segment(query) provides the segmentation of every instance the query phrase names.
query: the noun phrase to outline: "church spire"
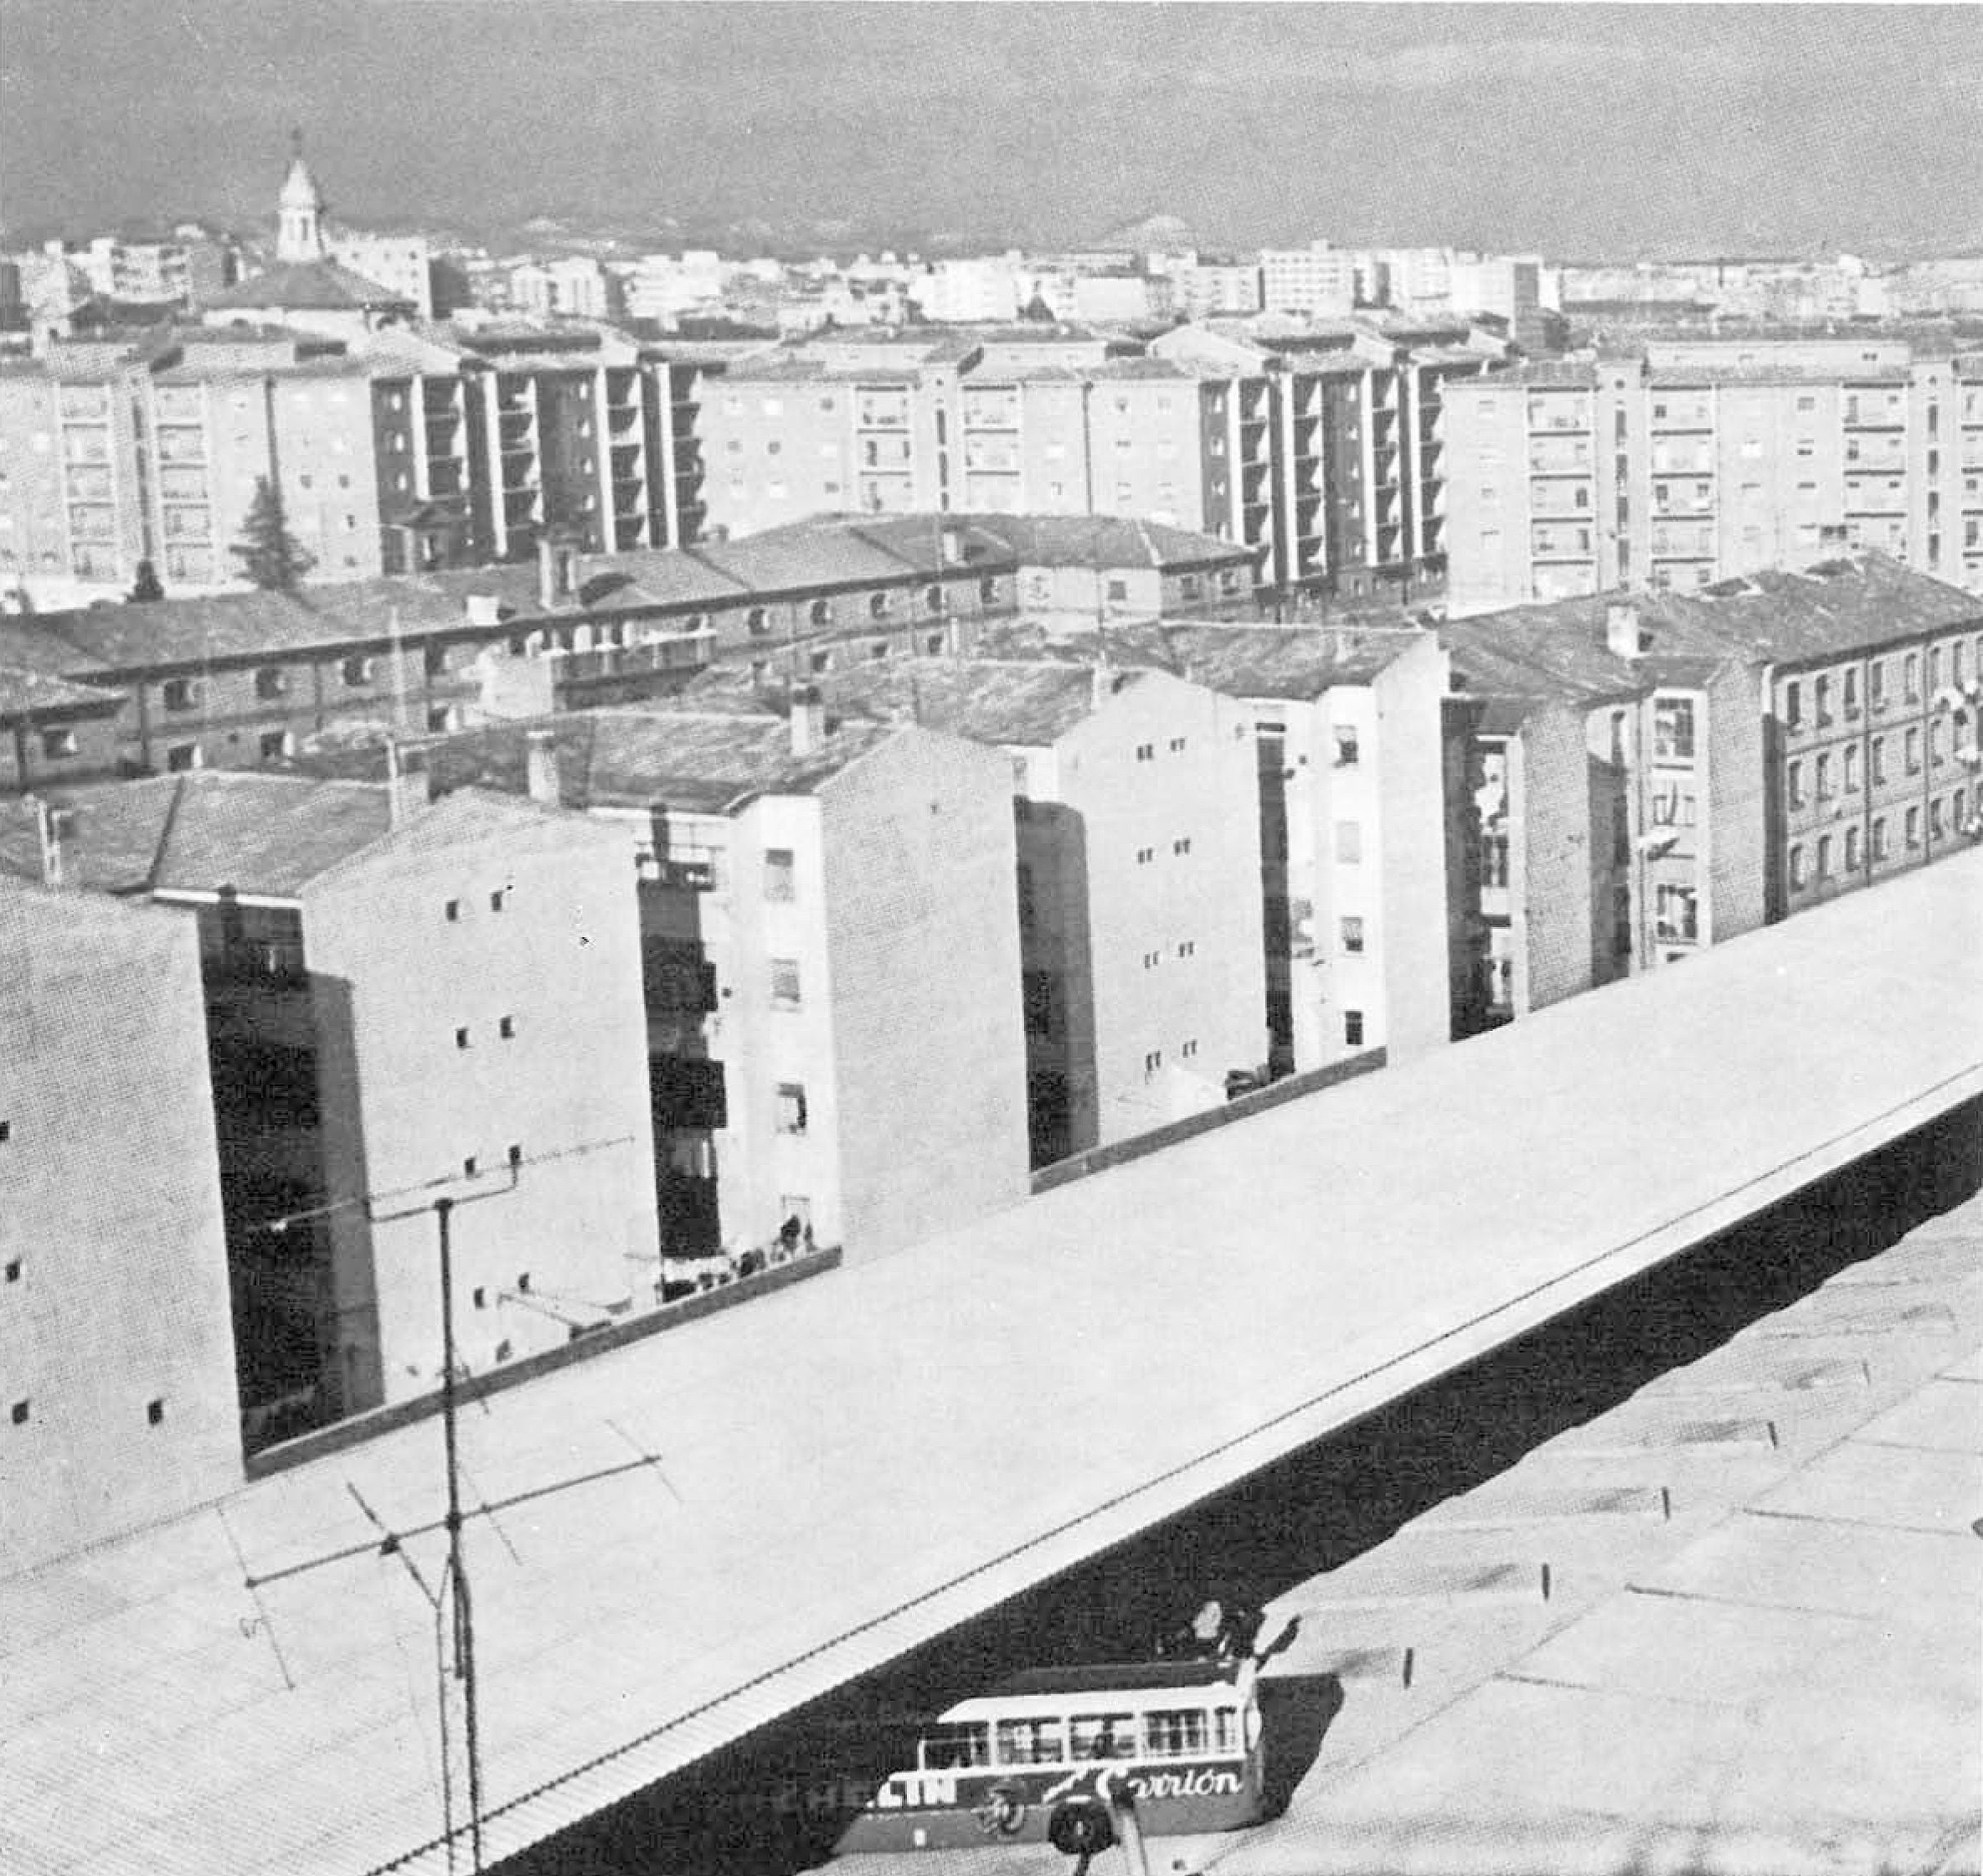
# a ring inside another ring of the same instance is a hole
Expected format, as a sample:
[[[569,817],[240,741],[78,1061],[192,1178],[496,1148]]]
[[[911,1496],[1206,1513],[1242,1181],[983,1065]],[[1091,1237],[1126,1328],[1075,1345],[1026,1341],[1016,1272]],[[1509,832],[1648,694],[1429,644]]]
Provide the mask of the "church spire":
[[[299,128],[291,132],[291,162],[279,198],[279,228],[276,250],[277,260],[285,263],[326,259],[322,221],[326,204],[303,157],[301,132]]]

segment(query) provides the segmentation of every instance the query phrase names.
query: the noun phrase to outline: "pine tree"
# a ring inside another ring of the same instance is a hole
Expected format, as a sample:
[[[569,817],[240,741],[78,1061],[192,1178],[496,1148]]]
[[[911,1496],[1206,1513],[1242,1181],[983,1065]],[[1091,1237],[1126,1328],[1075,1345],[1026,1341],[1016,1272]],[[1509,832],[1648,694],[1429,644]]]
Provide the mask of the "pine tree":
[[[229,549],[244,562],[243,575],[253,585],[265,590],[293,591],[315,563],[314,559],[289,532],[280,492],[266,477],[258,477],[255,495],[243,524],[242,539]]]
[[[128,595],[129,601],[135,603],[148,603],[161,600],[166,596],[153,563],[148,559],[143,559],[137,563],[133,589]]]

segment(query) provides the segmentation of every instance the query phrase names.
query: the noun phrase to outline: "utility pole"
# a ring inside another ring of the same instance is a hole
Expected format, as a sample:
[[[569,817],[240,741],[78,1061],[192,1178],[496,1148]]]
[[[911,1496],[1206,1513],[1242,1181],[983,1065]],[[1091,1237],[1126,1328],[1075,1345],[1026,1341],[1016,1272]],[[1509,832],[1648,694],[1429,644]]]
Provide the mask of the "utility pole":
[[[446,1528],[449,1548],[448,1571],[453,1595],[456,1672],[462,1687],[469,1799],[471,1868],[477,1876],[482,1872],[481,1769],[471,1595],[466,1563],[459,1487],[458,1435],[451,1224],[455,1200],[444,1195],[432,1202],[438,1228],[443,1341],[441,1399],[446,1473]]]

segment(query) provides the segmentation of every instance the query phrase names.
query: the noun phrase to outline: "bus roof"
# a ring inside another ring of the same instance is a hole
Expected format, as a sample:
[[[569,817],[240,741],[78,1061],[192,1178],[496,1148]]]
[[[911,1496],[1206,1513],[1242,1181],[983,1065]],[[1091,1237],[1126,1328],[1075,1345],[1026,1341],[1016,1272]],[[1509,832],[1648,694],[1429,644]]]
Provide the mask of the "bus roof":
[[[976,1715],[991,1704],[1010,1701],[1079,1695],[1135,1695],[1159,1691],[1192,1692],[1222,1684],[1231,1686],[1236,1680],[1239,1663],[1208,1659],[1187,1659],[1027,1669],[1005,1678],[986,1691],[947,1710],[944,1717]]]

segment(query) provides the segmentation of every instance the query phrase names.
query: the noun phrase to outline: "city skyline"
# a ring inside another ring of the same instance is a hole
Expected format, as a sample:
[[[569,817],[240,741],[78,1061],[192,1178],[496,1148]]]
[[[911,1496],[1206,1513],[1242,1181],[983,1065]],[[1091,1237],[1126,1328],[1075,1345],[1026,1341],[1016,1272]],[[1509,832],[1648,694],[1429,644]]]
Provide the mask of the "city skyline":
[[[336,214],[351,223],[510,228],[543,214],[667,228],[765,220],[777,229],[921,230],[935,240],[1081,244],[1156,211],[1181,217],[1208,246],[1306,240],[1428,242],[1615,258],[1650,253],[1960,250],[1977,245],[1966,152],[1983,134],[1983,24],[1971,8],[1501,7],[681,4],[620,0],[422,0],[360,8],[206,0],[164,13],[116,0],[79,16],[35,0],[9,0],[0,67],[0,222],[10,230],[81,229],[201,214],[245,227],[260,223],[292,126],[301,125]],[[93,120],[121,133],[76,137]]]

